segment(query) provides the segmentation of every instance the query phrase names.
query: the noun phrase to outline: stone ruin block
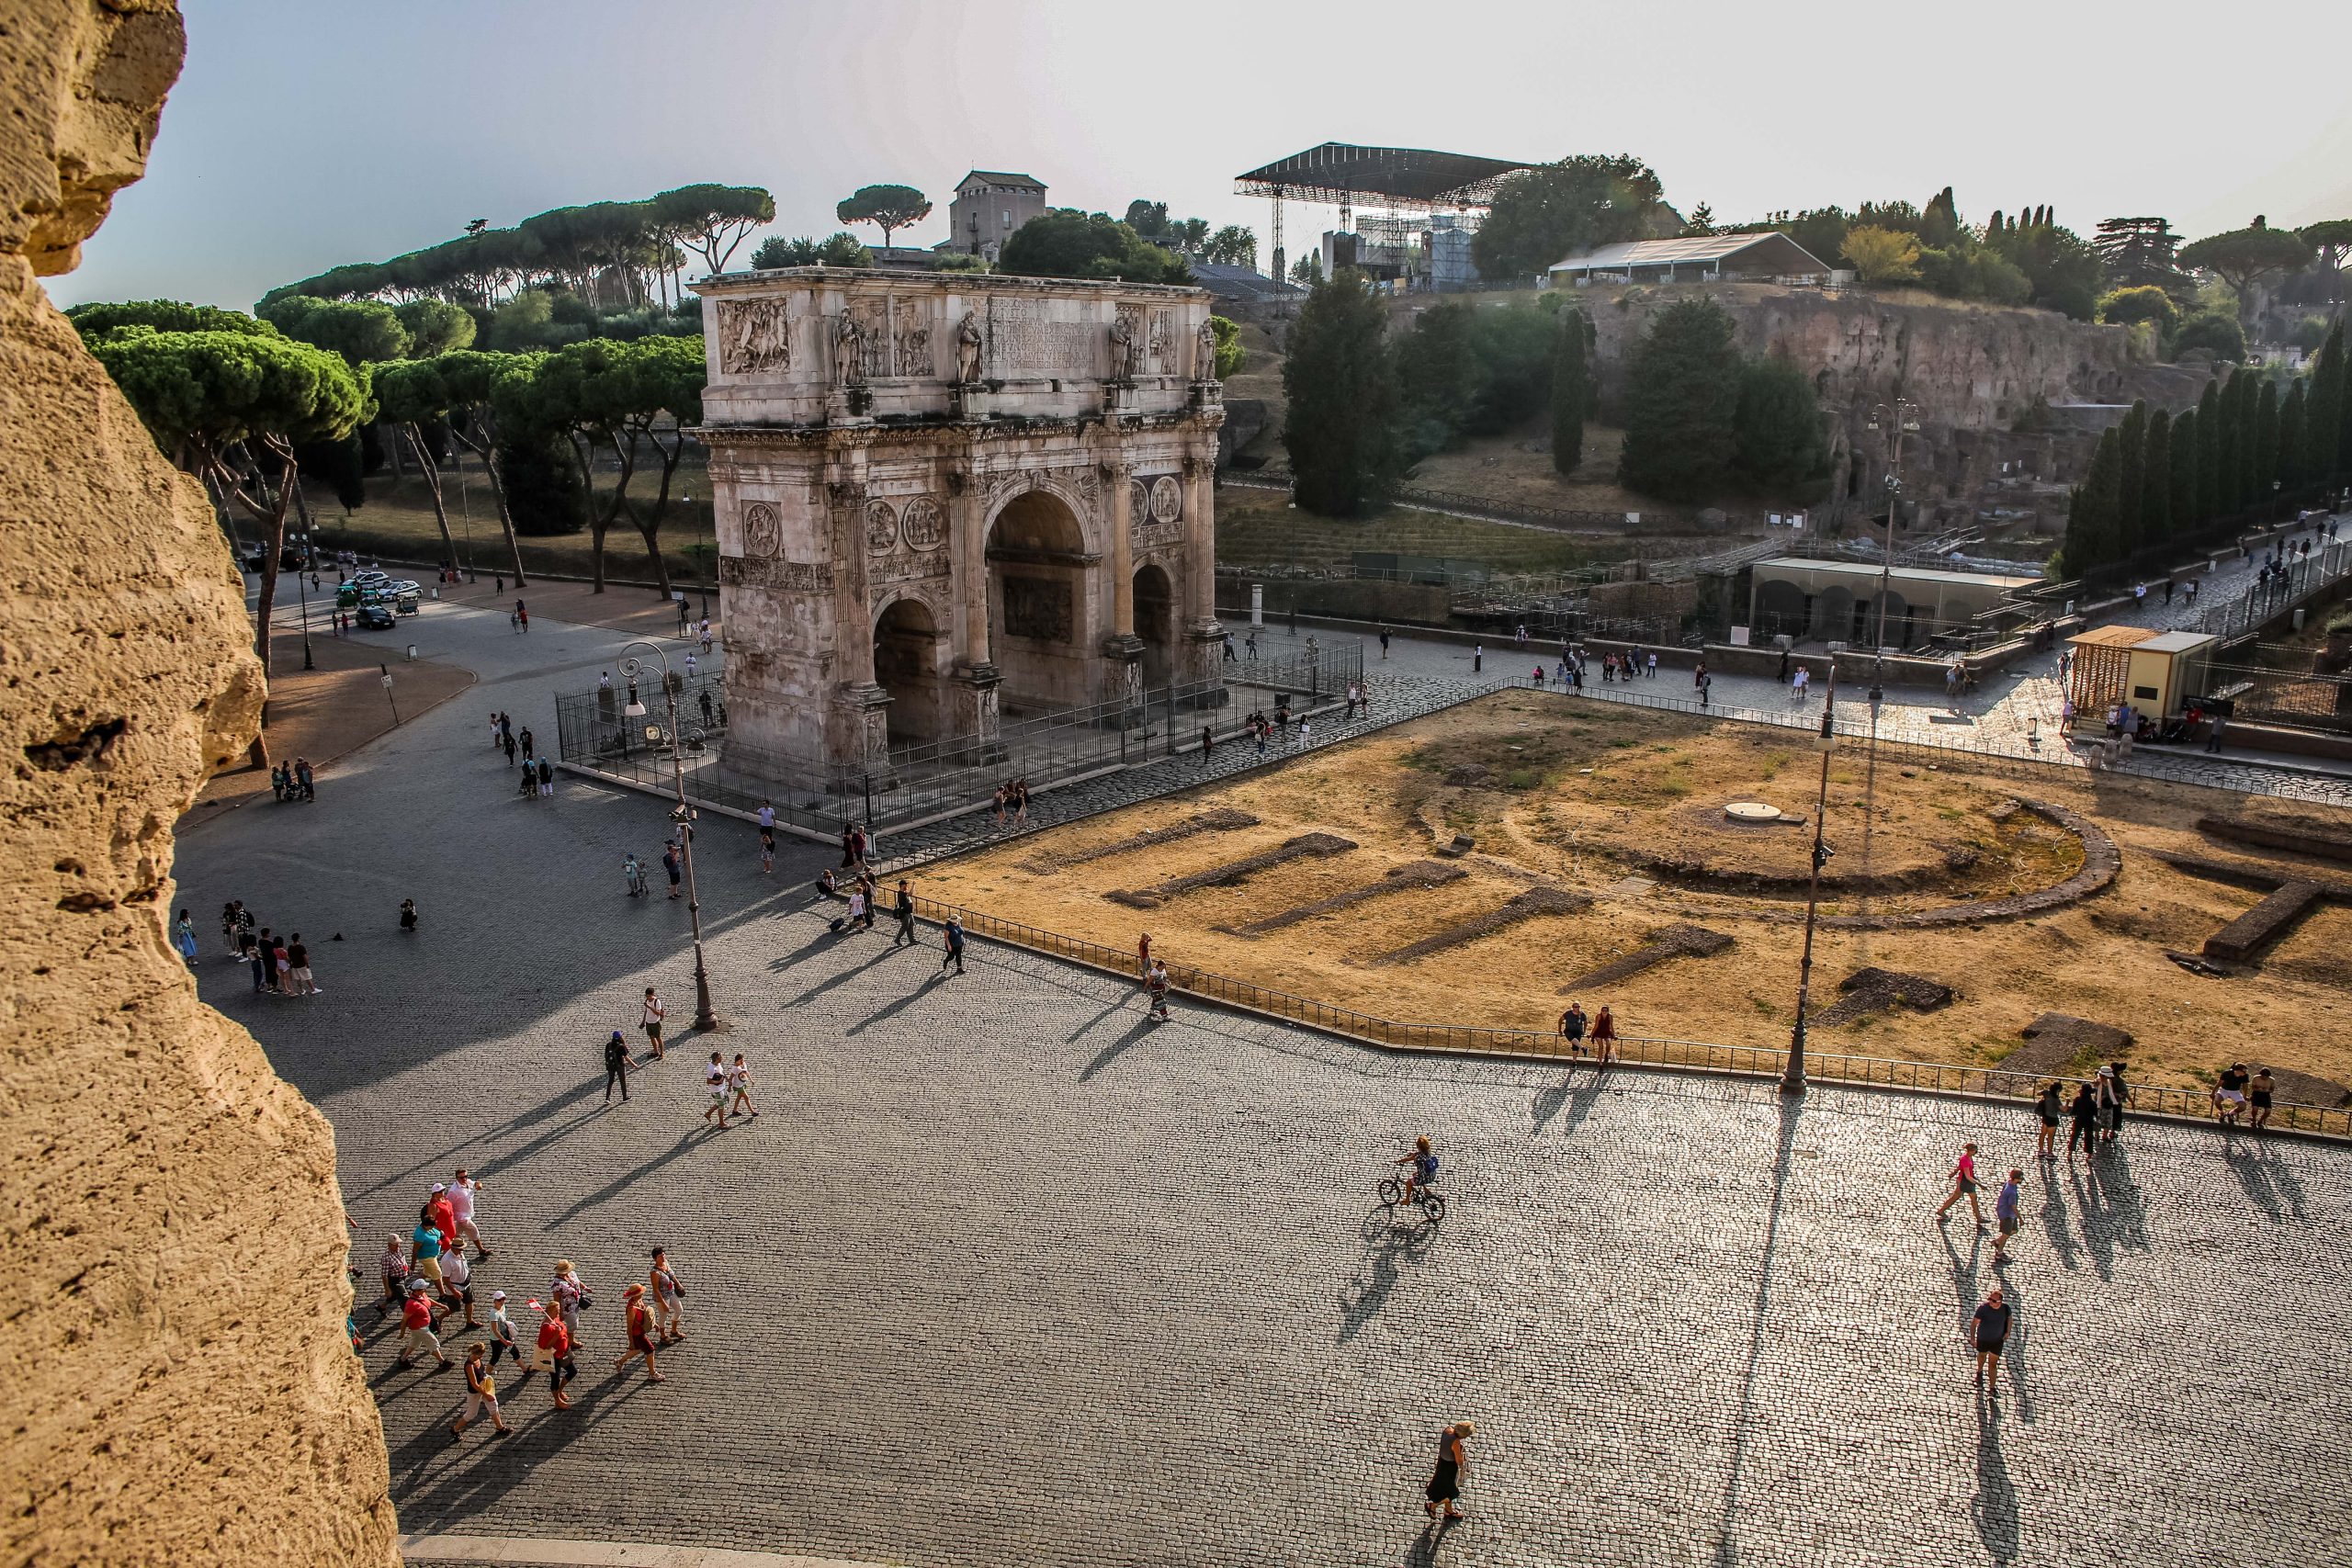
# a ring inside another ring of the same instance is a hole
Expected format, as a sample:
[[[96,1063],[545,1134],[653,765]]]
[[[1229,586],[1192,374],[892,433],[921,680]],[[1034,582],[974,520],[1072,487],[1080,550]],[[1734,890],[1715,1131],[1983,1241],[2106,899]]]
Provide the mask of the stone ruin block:
[[[1235,885],[1261,871],[1302,858],[1326,858],[1357,849],[1356,842],[1332,834],[1316,832],[1294,837],[1272,850],[1166,881],[1145,889],[1115,890],[1103,895],[1112,901],[1137,908],[1157,908],[1167,899],[1204,886]]]
[[[1840,983],[1841,999],[1815,1017],[1815,1024],[1835,1025],[1850,1022],[1871,1014],[1902,1005],[1917,1011],[1931,1011],[1949,1005],[1955,996],[1951,987],[1925,977],[1873,967],[1858,970]]]

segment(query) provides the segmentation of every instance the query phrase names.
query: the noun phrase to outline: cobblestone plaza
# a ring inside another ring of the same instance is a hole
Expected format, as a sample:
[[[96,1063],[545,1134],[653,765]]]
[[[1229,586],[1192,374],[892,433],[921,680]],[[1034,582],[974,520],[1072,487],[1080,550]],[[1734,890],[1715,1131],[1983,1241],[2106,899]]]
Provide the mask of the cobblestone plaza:
[[[622,897],[621,855],[659,850],[661,802],[568,781],[551,801],[519,798],[486,733],[493,707],[540,728],[548,691],[592,682],[619,638],[558,624],[515,637],[496,616],[436,608],[423,629],[483,683],[323,772],[315,806],[250,805],[186,834],[176,898],[204,918],[232,897],[309,942],[324,997],[266,998],[208,940],[200,986],[334,1122],[359,1267],[458,1164],[484,1180],[477,1294],[538,1295],[562,1256],[594,1289],[576,1410],[553,1413],[538,1382],[506,1392],[515,1436],[448,1441],[458,1375],[392,1370],[389,1340],[369,1336],[404,1529],[703,1543],[922,1565],[985,1563],[2322,1563],[2341,1561],[2352,1472],[2345,1440],[2352,1168],[2339,1146],[2142,1122],[2100,1162],[2037,1162],[2022,1112],[1965,1101],[1818,1089],[1797,1103],[1746,1081],[1391,1055],[1186,1004],[1155,1027],[1125,983],[978,942],[965,976],[938,977],[940,951],[831,932],[808,889],[823,852],[790,848],[763,879],[748,824],[707,821],[696,855],[721,1036],[681,1039],[605,1111],[600,1044],[656,983],[680,1021],[693,1010],[684,903]],[[2026,1168],[2025,1229],[1999,1276],[2020,1310],[1995,1401],[1973,1397],[1961,1325],[1996,1272],[1975,1225],[1929,1218],[1961,1142],[1975,1140],[1989,1171]],[[622,1288],[660,1244],[688,1282],[687,1333],[658,1385],[612,1376]],[[1417,1132],[1435,1138],[1452,1207],[1435,1231],[1379,1211],[1373,1186]],[[1476,1420],[1463,1525],[1438,1539],[1419,1506],[1440,1426]],[[764,1117],[708,1131],[697,1066],[713,1047],[748,1055]],[[1398,691],[1442,696],[1453,651],[1427,650]],[[424,912],[413,938],[394,929],[401,897]]]

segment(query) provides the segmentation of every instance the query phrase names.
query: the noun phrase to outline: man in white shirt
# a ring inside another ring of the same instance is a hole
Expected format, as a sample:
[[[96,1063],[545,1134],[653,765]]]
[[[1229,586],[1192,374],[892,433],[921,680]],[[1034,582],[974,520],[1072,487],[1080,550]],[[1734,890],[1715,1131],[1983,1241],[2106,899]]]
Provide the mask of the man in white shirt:
[[[657,995],[654,987],[649,986],[645,989],[641,1019],[641,1026],[650,1042],[650,1058],[660,1059],[664,1055],[662,1032],[667,1010]]]
[[[756,815],[758,825],[762,829],[770,830],[774,829],[775,818],[775,809],[771,803],[763,801]]]
[[[470,1177],[465,1168],[458,1168],[445,1195],[450,1203],[457,1236],[470,1241],[478,1256],[487,1258],[492,1254],[475,1226],[474,1213],[481,1184]]]

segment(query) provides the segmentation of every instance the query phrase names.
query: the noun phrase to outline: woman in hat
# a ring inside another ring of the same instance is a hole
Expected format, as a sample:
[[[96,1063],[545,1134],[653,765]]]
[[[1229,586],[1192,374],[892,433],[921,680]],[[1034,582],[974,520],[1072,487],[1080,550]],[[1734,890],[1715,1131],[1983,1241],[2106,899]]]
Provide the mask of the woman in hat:
[[[641,1283],[631,1283],[624,1292],[628,1350],[614,1363],[616,1373],[625,1369],[630,1360],[641,1355],[644,1359],[650,1382],[666,1381],[657,1370],[653,1314],[644,1303],[645,1288]]]

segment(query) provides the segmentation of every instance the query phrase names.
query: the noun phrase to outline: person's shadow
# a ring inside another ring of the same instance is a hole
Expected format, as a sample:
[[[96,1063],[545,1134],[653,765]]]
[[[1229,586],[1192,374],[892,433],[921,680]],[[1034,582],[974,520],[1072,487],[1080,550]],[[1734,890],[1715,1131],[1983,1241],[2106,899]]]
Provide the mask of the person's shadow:
[[[1346,1285],[1338,1300],[1342,1320],[1339,1338],[1343,1343],[1351,1339],[1378,1314],[1401,1276],[1400,1262],[1417,1261],[1426,1254],[1438,1227],[1418,1220],[1417,1214],[1402,1214],[1385,1206],[1375,1207],[1367,1216],[1361,1232],[1366,1242],[1364,1263]]]
[[[1408,1551],[1404,1568],[1433,1568],[1439,1549],[1446,1537],[1459,1521],[1441,1517],[1425,1523]]]
[[[1971,1517],[1990,1558],[1998,1564],[2015,1562],[2018,1552],[2021,1530],[2018,1497],[2007,1469],[2000,1444],[1998,1410],[1990,1400],[1979,1395],[1978,1487],[1971,1505]]]

